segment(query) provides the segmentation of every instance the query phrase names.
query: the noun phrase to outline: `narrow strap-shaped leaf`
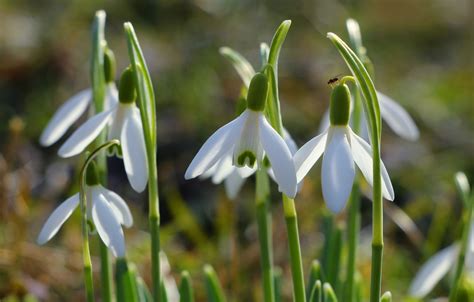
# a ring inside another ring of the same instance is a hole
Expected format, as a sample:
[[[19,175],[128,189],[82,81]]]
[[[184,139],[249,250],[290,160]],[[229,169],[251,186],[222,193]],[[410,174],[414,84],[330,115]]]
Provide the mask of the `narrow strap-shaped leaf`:
[[[319,281],[324,282],[325,280],[322,269],[321,264],[318,260],[313,260],[311,264],[309,279],[309,280],[307,288],[307,296],[309,297],[311,294],[313,289],[316,282],[316,281],[321,280]]]
[[[279,267],[275,267],[273,273],[274,285],[274,289],[275,293],[274,294],[275,302],[281,302],[282,300],[282,269]]]
[[[332,287],[329,283],[324,283],[323,288],[323,292],[324,302],[337,302],[338,300],[336,295]]]
[[[219,50],[220,54],[227,58],[233,66],[247,87],[248,87],[252,78],[255,73],[255,70],[245,57],[244,58],[241,54],[229,47],[221,47]]]
[[[312,288],[311,292],[309,296],[310,297],[309,302],[323,302],[322,298],[322,285],[320,280],[316,280],[313,285]]]
[[[164,284],[163,279],[161,279],[160,287],[161,291],[160,289],[161,297],[160,302],[168,302],[169,300],[167,290]]]
[[[92,43],[91,74],[92,96],[96,113],[97,112],[102,112],[104,108],[105,90],[104,58],[104,46],[106,42],[104,36],[104,32],[106,16],[105,12],[101,10],[97,12],[92,26]]]
[[[272,39],[272,40],[268,57],[268,63],[275,69],[276,75],[278,72],[278,61],[281,48],[286,38],[286,36],[288,32],[291,25],[291,20],[284,20],[277,29]]]
[[[194,302],[194,294],[192,285],[192,281],[190,275],[188,271],[183,271],[181,274],[181,281],[179,286],[180,302]]]
[[[224,302],[226,301],[224,293],[222,287],[215,271],[212,266],[208,265],[205,265],[204,268],[206,288],[207,289],[208,299],[209,302]]]
[[[116,280],[117,298],[117,302],[138,302],[138,292],[136,280],[136,276],[134,270],[130,269],[127,260],[124,258],[118,258],[116,262]]]
[[[136,277],[136,281],[138,293],[138,297],[140,302],[151,302],[152,300],[152,296],[147,286],[144,281],[141,277],[137,275]]]

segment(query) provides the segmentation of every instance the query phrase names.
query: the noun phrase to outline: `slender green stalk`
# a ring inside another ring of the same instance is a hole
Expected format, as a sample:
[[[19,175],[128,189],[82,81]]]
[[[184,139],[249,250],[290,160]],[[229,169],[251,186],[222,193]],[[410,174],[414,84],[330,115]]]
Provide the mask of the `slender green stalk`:
[[[127,21],[124,25],[131,64],[134,71],[140,111],[143,126],[146,149],[148,176],[149,210],[149,226],[151,234],[151,246],[153,297],[154,301],[160,301],[161,296],[160,291],[161,278],[160,271],[160,260],[159,256],[160,248],[160,218],[158,188],[158,176],[156,158],[156,107],[153,87],[147,65],[134,30],[132,24]]]
[[[261,266],[263,274],[263,279],[264,301],[268,302],[272,302],[275,300],[274,295],[273,272],[272,234],[271,219],[269,209],[269,180],[266,171],[262,169],[258,169],[256,175],[256,196],[255,200],[256,204],[256,213],[259,237],[260,251]]]
[[[113,293],[112,286],[113,288],[112,277],[113,273],[109,250],[102,240],[99,238],[100,257],[101,263],[101,296],[103,301],[112,301]]]
[[[460,284],[461,280],[461,276],[463,272],[465,265],[465,259],[467,247],[469,239],[469,233],[471,228],[472,218],[473,205],[473,201],[468,199],[467,214],[465,218],[462,237],[459,254],[458,256],[455,273],[449,297],[449,302],[453,302],[456,301],[456,297]]]
[[[348,231],[348,256],[346,274],[346,279],[344,287],[344,301],[351,302],[353,301],[355,292],[355,285],[354,287],[356,269],[357,249],[361,219],[359,210],[360,206],[360,197],[358,185],[357,183],[354,183],[350,198],[349,220]]]
[[[294,200],[289,198],[284,194],[282,194],[283,198],[283,204],[289,244],[290,256],[290,261],[292,274],[293,284],[293,295],[294,301],[299,302],[306,302],[306,297],[305,290],[303,269],[298,229],[297,215],[295,207]]]

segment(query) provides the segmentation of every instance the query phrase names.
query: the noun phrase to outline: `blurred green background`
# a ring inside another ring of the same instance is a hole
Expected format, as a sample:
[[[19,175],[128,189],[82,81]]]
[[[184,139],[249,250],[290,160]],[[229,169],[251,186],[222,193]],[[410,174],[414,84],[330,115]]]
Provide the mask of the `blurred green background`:
[[[393,204],[386,203],[386,241],[383,288],[392,291],[395,301],[403,300],[410,281],[422,263],[437,250],[460,237],[460,201],[455,192],[453,174],[462,169],[474,183],[474,2],[470,0],[444,0],[316,1],[312,0],[276,1],[227,0],[51,1],[0,1],[0,185],[0,299],[29,293],[43,301],[79,301],[83,298],[79,218],[69,221],[51,242],[41,247],[34,244],[37,234],[49,213],[64,199],[77,190],[76,179],[80,159],[64,160],[55,155],[60,143],[48,148],[41,148],[38,143],[40,133],[58,106],[76,92],[89,86],[90,25],[96,9],[105,9],[107,13],[106,39],[117,56],[119,71],[129,64],[122,25],[126,20],[133,23],[146,57],[155,87],[158,122],[158,165],[163,231],[162,246],[170,259],[172,274],[178,277],[181,269],[189,269],[194,280],[200,302],[203,294],[201,267],[206,263],[214,265],[231,301],[261,301],[259,258],[253,196],[253,180],[247,183],[236,201],[227,200],[222,186],[215,186],[209,181],[184,181],[184,171],[198,149],[213,131],[233,118],[241,82],[233,68],[218,52],[220,46],[229,46],[243,54],[255,67],[259,65],[259,42],[270,42],[275,29],[286,18],[293,22],[280,56],[279,71],[283,121],[299,146],[315,135],[329,99],[328,78],[350,73],[325,35],[329,30],[348,40],[344,22],[349,16],[359,21],[365,45],[374,64],[376,88],[401,103],[414,118],[421,131],[420,141],[406,142],[384,127],[382,153],[394,185],[396,198]],[[111,158],[109,187],[130,201],[135,220],[135,226],[125,232],[130,257],[149,283],[149,256],[146,213],[146,194],[136,195],[128,185],[121,161]],[[312,259],[319,257],[324,238],[321,232],[321,218],[326,210],[321,195],[318,165],[311,171],[297,199],[304,264],[307,269]],[[272,206],[275,263],[283,269],[285,302],[292,297],[285,228],[279,196],[275,192]],[[363,201],[362,235],[358,263],[359,270],[368,288],[370,271],[370,203]],[[396,225],[400,207],[417,225]],[[433,296],[446,295],[448,286],[446,281],[437,287]],[[345,213],[337,217],[338,224],[345,225]],[[97,247],[93,245],[93,254],[98,255]]]

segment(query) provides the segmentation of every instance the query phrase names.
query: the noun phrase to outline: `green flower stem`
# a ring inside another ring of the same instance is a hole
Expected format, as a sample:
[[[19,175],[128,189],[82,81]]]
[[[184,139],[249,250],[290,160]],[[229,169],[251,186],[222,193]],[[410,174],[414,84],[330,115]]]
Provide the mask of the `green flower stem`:
[[[135,75],[136,84],[138,99],[137,103],[140,109],[140,113],[143,126],[147,160],[148,178],[149,208],[149,226],[151,234],[152,281],[153,289],[153,301],[160,301],[161,297],[160,290],[161,283],[160,266],[160,259],[159,255],[160,249],[160,218],[158,188],[158,179],[156,149],[156,107],[153,87],[145,59],[133,27],[131,23],[127,22],[124,25],[127,42],[130,61]]]
[[[358,185],[357,183],[354,183],[350,199],[349,219],[348,226],[348,256],[346,272],[347,271],[346,279],[344,287],[344,301],[350,302],[353,301],[355,290],[354,282],[356,270],[357,248],[359,236],[360,224],[361,217],[360,214],[360,197]]]
[[[465,220],[463,230],[461,243],[454,277],[449,297],[449,302],[453,302],[456,301],[457,292],[459,288],[461,280],[461,276],[465,265],[465,259],[467,247],[469,239],[470,225],[472,220],[473,202],[472,197],[471,200],[467,199],[467,207],[466,205],[467,213]]]
[[[370,126],[371,142],[373,153],[373,188],[372,235],[372,258],[371,279],[370,302],[379,302],[381,291],[382,272],[383,240],[383,209],[380,150],[381,130],[381,120],[380,109],[375,88],[372,80],[364,65],[357,56],[343,40],[333,33],[328,33],[328,37],[335,46],[355,77],[359,88],[364,100],[364,107],[366,110]]]
[[[261,265],[263,273],[263,279],[264,301],[267,302],[274,302],[275,300],[274,292],[273,271],[272,235],[271,215],[269,209],[269,197],[270,191],[268,175],[264,169],[258,169],[256,175],[256,211],[260,248]]]
[[[112,279],[113,273],[109,250],[102,240],[99,238],[100,257],[101,267],[101,272],[100,270],[101,278],[101,296],[103,301],[112,301],[113,293],[113,284]]]
[[[292,274],[293,284],[293,295],[294,301],[299,302],[306,302],[304,279],[301,251],[299,239],[298,228],[297,215],[294,200],[289,198],[284,194],[282,194],[285,219],[287,229],[289,245],[290,255],[290,261]]]

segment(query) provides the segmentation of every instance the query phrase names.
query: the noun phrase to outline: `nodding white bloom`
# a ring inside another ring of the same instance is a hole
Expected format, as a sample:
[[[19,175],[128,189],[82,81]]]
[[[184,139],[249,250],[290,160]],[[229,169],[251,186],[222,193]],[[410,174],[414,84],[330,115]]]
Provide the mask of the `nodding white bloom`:
[[[247,97],[247,109],[238,117],[215,132],[203,145],[190,164],[185,174],[185,179],[192,179],[203,174],[228,155],[232,153],[232,162],[234,166],[254,168],[260,165],[264,165],[264,156],[268,158],[280,190],[292,199],[296,195],[297,187],[296,176],[291,153],[283,138],[273,129],[266,119],[263,112],[268,88],[267,77],[262,73],[258,73],[252,78]]]
[[[224,180],[224,185],[226,194],[229,199],[234,200],[237,196],[246,179],[256,172],[256,168],[242,167],[233,166],[233,157],[232,153],[229,153],[199,177],[202,179],[210,178],[214,184],[221,184]],[[282,136],[292,155],[294,155],[298,149],[296,144],[286,129],[283,128]],[[271,166],[267,171],[271,178],[275,181],[275,177]],[[298,192],[302,186],[298,185]]]
[[[407,140],[414,141],[419,138],[419,131],[415,123],[406,110],[395,101],[389,97],[377,91],[378,102],[379,101],[381,117],[394,132],[401,137]],[[368,140],[368,123],[364,112],[361,112],[361,117],[360,121],[362,137]],[[323,116],[319,129],[320,133],[324,132],[330,126],[329,115],[329,110]]]
[[[92,106],[92,90],[89,88],[79,92],[66,101],[55,113],[43,131],[40,137],[40,144],[45,147],[50,146],[57,142],[66,132],[83,114],[86,110]],[[115,66],[113,54],[110,50],[106,50],[104,57],[104,66],[106,78],[105,97],[104,110],[106,111],[115,106],[118,102],[118,91],[114,82]]]
[[[116,193],[101,186],[95,177],[94,181],[88,182],[86,189],[86,195],[88,204],[87,213],[88,219],[93,222],[96,230],[103,242],[112,252],[117,257],[125,257],[125,241],[122,226],[129,228],[133,223],[133,219],[129,208],[125,201]],[[54,237],[66,220],[71,216],[73,212],[80,204],[80,197],[78,192],[67,199],[56,208],[46,221],[37,238],[37,243],[41,245],[44,244]]]
[[[118,139],[121,144],[121,149],[123,157],[125,169],[130,183],[133,189],[138,192],[142,192],[145,188],[148,181],[147,159],[146,155],[143,128],[139,110],[135,104],[135,92],[133,84],[133,75],[131,70],[127,69],[122,75],[120,83],[119,103],[111,108],[92,117],[76,130],[60,148],[58,152],[59,156],[64,157],[71,157],[79,154],[83,152],[87,146],[95,140],[106,126],[110,125],[108,133],[108,139]]]
[[[323,196],[328,207],[332,211],[336,213],[340,212],[344,207],[348,199],[352,189],[355,175],[355,164],[358,166],[368,183],[372,186],[373,178],[372,150],[370,145],[360,137],[356,135],[348,125],[350,112],[350,91],[346,84],[335,86],[331,95],[330,114],[331,126],[321,134],[310,140],[297,151],[294,157],[294,162],[298,181],[299,183],[323,154],[322,171],[322,188]],[[387,199],[394,200],[394,193],[390,179],[383,163],[381,163],[382,185],[383,196]]]
[[[409,295],[418,298],[422,298],[426,296],[445,275],[447,275],[450,270],[455,269],[460,250],[460,245],[457,243],[443,249],[430,258],[419,270],[411,284],[409,290]],[[474,222],[471,220],[469,238],[465,254],[464,273],[470,278],[474,278]]]

